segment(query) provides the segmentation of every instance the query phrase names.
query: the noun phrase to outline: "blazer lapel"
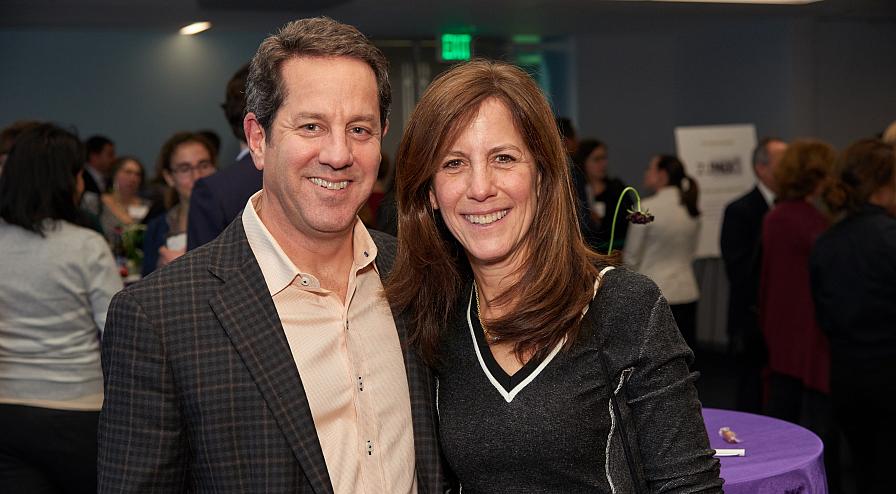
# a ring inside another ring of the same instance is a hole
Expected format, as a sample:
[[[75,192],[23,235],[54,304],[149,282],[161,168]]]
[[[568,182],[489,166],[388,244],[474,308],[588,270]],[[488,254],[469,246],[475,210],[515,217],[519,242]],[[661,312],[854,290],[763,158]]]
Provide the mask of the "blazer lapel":
[[[230,242],[221,242],[218,265],[209,267],[211,271],[224,282],[217,295],[210,300],[211,307],[254,380],[308,480],[316,493],[333,493],[332,487],[308,402],[280,321],[257,262],[249,247],[239,216],[221,236],[232,237]]]

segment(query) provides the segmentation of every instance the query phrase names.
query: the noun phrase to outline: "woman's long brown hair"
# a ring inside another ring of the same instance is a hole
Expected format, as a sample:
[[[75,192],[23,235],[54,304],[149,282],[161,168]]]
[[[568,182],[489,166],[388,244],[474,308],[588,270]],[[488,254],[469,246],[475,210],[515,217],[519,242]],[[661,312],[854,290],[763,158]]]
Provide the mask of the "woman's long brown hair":
[[[511,113],[515,127],[530,150],[539,175],[536,212],[526,240],[530,257],[518,273],[519,282],[502,293],[491,303],[508,307],[506,315],[489,323],[489,331],[503,342],[513,342],[518,357],[530,356],[541,358],[565,338],[568,346],[573,344],[579,333],[581,311],[590,301],[599,266],[611,263],[608,258],[594,253],[584,243],[577,221],[569,163],[549,104],[535,82],[519,68],[502,62],[477,60],[456,66],[436,78],[424,94],[410,117],[396,157],[396,195],[398,206],[398,253],[393,270],[385,285],[387,297],[399,311],[407,311],[410,317],[409,340],[430,364],[436,362],[441,334],[472,276],[463,248],[447,229],[440,215],[430,204],[429,193],[443,154],[477,113],[480,106],[487,99],[494,98],[505,104]]]

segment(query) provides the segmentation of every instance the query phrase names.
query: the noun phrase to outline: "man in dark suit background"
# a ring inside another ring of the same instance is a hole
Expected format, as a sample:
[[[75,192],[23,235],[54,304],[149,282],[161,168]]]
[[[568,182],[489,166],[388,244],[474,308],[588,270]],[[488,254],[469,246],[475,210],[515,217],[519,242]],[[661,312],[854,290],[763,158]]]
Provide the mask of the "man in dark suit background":
[[[117,295],[111,305],[103,341],[105,399],[100,418],[98,474],[100,492],[157,491],[439,493],[442,479],[429,372],[405,344],[405,321],[392,313],[382,294],[381,278],[388,275],[395,252],[395,238],[367,231],[356,215],[375,184],[391,98],[385,57],[358,30],[325,17],[292,22],[262,43],[250,66],[244,127],[255,166],[263,170],[263,188],[249,199],[243,212],[217,239],[191,252]]]
[[[736,406],[738,410],[757,413],[762,412],[762,371],[766,362],[766,348],[758,322],[758,310],[757,305],[761,257],[761,241],[762,223],[764,216],[774,204],[775,189],[774,172],[788,145],[779,138],[767,137],[760,141],[753,153],[753,168],[758,182],[751,191],[730,203],[725,210],[721,233],[721,250],[729,283],[728,334],[730,348],[738,369]]]
[[[262,188],[262,171],[254,166],[243,127],[243,119],[246,113],[246,80],[250,71],[247,63],[237,71],[227,83],[225,98],[222,108],[232,131],[240,146],[240,151],[234,163],[214,174],[196,181],[191,194],[187,230],[187,249],[191,250],[207,243],[215,238],[238,216],[245,206],[248,198]]]
[[[115,145],[109,138],[101,135],[93,135],[85,141],[86,161],[83,174],[84,184],[84,193],[81,200],[81,208],[93,215],[99,216],[102,208],[101,195],[107,191],[109,187],[108,181],[111,170],[116,158]]]

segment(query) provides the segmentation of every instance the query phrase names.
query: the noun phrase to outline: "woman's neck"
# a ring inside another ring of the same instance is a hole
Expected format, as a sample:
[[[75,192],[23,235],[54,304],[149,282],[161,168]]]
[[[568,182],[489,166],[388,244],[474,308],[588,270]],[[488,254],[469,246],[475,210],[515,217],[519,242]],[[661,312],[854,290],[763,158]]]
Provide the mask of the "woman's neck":
[[[477,265],[472,267],[473,274],[477,289],[483,319],[496,319],[511,311],[514,305],[514,301],[506,301],[499,305],[494,304],[495,299],[519,282],[520,272],[515,261],[491,265]]]
[[[113,190],[112,195],[116,202],[122,205],[127,206],[131,205],[137,201],[137,194],[125,194],[120,191]]]

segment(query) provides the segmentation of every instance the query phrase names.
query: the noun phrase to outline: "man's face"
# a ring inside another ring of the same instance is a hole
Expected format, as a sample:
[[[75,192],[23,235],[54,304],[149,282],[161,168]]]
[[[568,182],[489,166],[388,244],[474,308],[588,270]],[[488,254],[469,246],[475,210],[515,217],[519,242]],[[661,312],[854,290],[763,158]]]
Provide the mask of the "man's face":
[[[269,228],[284,233],[297,233],[309,240],[332,238],[351,233],[358,210],[366,202],[376,180],[380,159],[381,140],[385,132],[381,126],[375,74],[367,64],[356,59],[344,57],[305,57],[288,60],[281,68],[286,97],[277,111],[269,132],[265,133],[252,113],[246,116],[245,129],[256,166],[263,171],[263,186],[262,219]]]
[[[111,169],[115,161],[116,157],[115,148],[113,144],[106,144],[99,153],[94,154],[95,158],[92,164],[96,169],[104,173],[108,173]]]
[[[776,169],[787,148],[787,144],[782,141],[772,141],[765,145],[769,156],[769,160],[768,164],[756,166],[756,172],[759,180],[773,191],[777,192],[777,185],[774,178],[774,174]]]

